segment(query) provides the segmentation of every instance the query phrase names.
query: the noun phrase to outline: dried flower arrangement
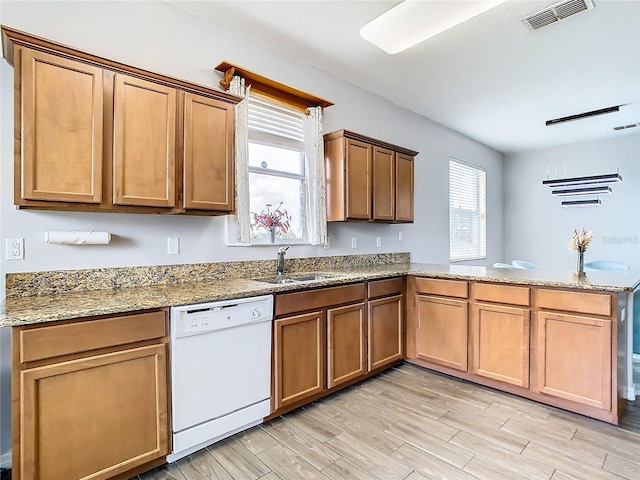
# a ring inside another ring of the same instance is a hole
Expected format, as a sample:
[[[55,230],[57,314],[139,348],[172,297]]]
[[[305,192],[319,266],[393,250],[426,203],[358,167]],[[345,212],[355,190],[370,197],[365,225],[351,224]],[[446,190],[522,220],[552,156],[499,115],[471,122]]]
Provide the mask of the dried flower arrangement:
[[[272,204],[265,204],[266,212],[264,208],[259,214],[251,211],[252,219],[252,228],[262,228],[269,232],[273,232],[277,234],[286,234],[290,226],[291,217],[288,213],[286,209],[282,208],[284,202],[280,202],[277,208],[272,211]]]
[[[575,228],[571,239],[569,245],[569,249],[573,251],[582,252],[586,251],[593,238],[593,235],[591,231],[587,231],[584,227],[580,230]]]

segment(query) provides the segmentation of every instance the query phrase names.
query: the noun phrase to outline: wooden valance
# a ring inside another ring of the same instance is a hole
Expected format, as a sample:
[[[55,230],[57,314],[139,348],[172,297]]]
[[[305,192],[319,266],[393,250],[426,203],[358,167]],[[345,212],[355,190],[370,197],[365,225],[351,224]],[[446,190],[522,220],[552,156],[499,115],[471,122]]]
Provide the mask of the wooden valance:
[[[228,89],[233,76],[236,75],[245,79],[246,85],[251,85],[251,91],[261,95],[283,103],[296,109],[301,111],[306,112],[309,107],[314,107],[319,106],[325,108],[334,104],[329,101],[278,82],[250,71],[242,67],[224,61],[214,69],[224,73],[224,78],[219,82],[226,92]]]

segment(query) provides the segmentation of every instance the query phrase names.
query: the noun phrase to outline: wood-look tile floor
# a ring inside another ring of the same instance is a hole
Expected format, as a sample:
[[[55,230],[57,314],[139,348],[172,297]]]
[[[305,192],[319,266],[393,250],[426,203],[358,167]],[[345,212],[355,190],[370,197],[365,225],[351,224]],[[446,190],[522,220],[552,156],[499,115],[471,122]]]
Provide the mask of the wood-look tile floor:
[[[518,479],[563,480],[640,479],[640,403],[632,402],[620,428],[483,387],[439,375],[409,364],[403,364],[352,387],[262,425],[236,435],[172,464],[164,466],[136,477],[140,480],[280,480],[326,479],[343,480],[436,480],[513,480]]]

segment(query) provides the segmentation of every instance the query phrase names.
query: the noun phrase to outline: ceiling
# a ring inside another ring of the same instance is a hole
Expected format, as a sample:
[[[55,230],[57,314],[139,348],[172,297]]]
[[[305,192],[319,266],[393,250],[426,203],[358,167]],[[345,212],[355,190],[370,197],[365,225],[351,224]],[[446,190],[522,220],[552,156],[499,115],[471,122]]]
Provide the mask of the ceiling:
[[[362,26],[399,2],[390,1],[169,1],[173,6],[221,27],[261,41],[277,50],[461,133],[504,153],[544,148],[554,145],[640,133],[640,127],[615,132],[612,127],[640,122],[640,0],[593,0],[595,8],[532,32],[523,26],[519,19],[554,3],[549,1],[510,0],[487,12],[398,54],[389,55],[361,38],[358,32]],[[549,127],[545,126],[546,120],[614,106],[623,105],[619,112]],[[304,91],[305,85],[291,85]]]

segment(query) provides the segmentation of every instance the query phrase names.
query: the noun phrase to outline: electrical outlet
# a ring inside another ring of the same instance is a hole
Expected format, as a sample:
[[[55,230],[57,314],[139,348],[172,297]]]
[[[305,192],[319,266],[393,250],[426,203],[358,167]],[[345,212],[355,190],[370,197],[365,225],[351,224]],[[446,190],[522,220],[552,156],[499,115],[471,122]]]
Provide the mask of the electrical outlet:
[[[356,249],[357,247],[357,238],[355,237],[351,237],[351,247],[352,249]]]
[[[382,245],[381,238],[379,235],[377,238],[376,236],[376,246],[377,248],[381,248]]]
[[[13,238],[11,239],[6,239],[6,249],[5,260],[24,260],[24,238]]]
[[[399,231],[398,232],[398,241],[402,241],[403,239],[403,231],[401,230]]]
[[[170,255],[178,255],[180,252],[179,241],[179,237],[168,237],[167,240],[167,253]]]

